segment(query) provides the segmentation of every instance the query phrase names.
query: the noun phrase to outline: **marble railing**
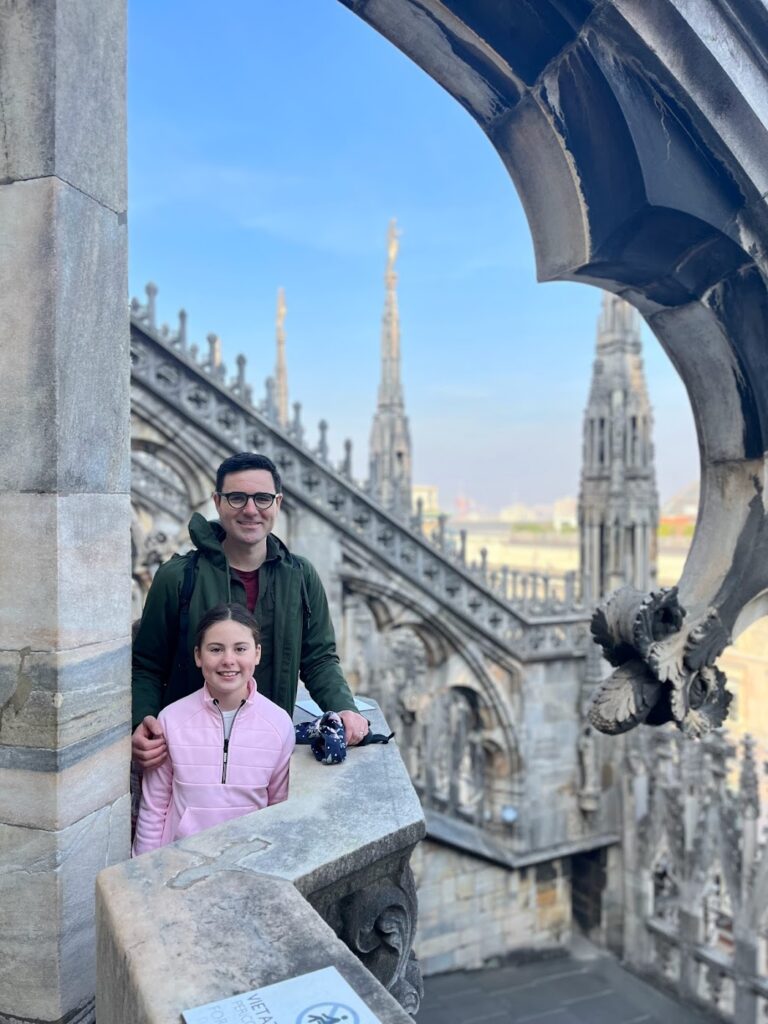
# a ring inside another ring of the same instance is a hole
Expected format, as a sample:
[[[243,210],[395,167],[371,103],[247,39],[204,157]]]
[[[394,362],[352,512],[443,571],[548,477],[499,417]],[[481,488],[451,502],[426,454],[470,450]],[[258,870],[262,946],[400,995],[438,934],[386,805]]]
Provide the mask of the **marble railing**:
[[[207,359],[199,356],[197,348],[187,343],[184,317],[176,333],[155,324],[155,290],[150,289],[146,306],[133,299],[131,318],[132,385],[135,403],[144,392],[231,450],[260,450],[272,458],[283,473],[285,494],[311,509],[364,547],[375,560],[400,574],[492,641],[514,652],[521,660],[562,656],[563,649],[582,651],[586,648],[588,612],[574,573],[561,577],[503,569],[491,570],[484,564],[466,564],[464,543],[450,536],[443,521],[431,536],[424,535],[417,517],[406,523],[382,508],[352,479],[350,446],[338,467],[330,463],[326,423],[322,423],[317,447],[309,447],[297,415],[289,425],[278,424],[269,387],[266,401],[254,405],[251,387],[245,381],[245,358],[238,357],[238,374],[231,381],[221,360],[221,341],[211,334]],[[134,485],[148,488],[148,501],[152,496],[153,482],[146,473],[138,473]],[[172,440],[176,446],[185,444],[183,434],[175,433]]]
[[[326,766],[315,761],[308,747],[297,747],[291,761],[291,797],[286,801],[102,871],[97,879],[97,1020],[114,1024],[178,1024],[182,1010],[334,965],[383,1023],[406,1024],[418,1008],[421,991],[420,970],[411,950],[416,924],[416,895],[408,860],[415,845],[425,835],[424,817],[395,742],[350,750],[343,765]],[[376,731],[387,728],[380,712],[369,713]]]

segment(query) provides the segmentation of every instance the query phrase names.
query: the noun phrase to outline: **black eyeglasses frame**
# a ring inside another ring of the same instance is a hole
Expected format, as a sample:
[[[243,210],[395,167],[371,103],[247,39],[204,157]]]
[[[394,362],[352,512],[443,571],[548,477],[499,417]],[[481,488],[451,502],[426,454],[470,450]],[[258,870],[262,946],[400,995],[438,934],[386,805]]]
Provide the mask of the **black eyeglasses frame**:
[[[248,494],[240,491],[226,492],[217,491],[216,493],[220,499],[225,499],[230,507],[236,510],[241,510],[247,507],[248,501],[251,500],[256,508],[261,511],[265,511],[272,507],[277,497],[281,496],[280,492],[276,493],[266,492],[256,492],[252,494]],[[241,503],[233,503],[232,497],[243,497],[246,499]],[[259,503],[256,499],[264,499],[269,498],[268,504]]]

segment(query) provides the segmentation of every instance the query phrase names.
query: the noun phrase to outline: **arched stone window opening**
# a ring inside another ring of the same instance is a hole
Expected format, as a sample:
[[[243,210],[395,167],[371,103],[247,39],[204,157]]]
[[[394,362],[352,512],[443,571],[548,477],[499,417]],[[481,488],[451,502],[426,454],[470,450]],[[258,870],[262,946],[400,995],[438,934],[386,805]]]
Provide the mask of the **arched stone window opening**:
[[[677,870],[668,852],[665,848],[656,856],[651,876],[652,891],[651,908],[651,916],[676,928],[678,923],[680,907],[680,886],[677,874]]]
[[[708,874],[707,882],[702,893],[702,914],[703,940],[705,945],[730,958],[734,953],[734,928],[732,907],[720,866],[716,863]]]

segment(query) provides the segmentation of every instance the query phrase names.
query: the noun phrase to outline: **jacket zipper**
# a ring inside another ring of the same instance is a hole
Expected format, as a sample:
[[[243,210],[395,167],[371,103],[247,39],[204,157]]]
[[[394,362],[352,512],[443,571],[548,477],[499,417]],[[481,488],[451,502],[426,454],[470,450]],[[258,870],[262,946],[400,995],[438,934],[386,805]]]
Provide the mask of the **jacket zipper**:
[[[237,715],[246,702],[242,700],[233,717],[230,729],[230,738],[225,737],[226,731],[223,714],[219,705],[218,699],[213,698],[213,702],[221,718],[223,739],[223,755],[221,783],[225,785],[226,781],[228,760],[229,744],[229,740],[231,737]]]

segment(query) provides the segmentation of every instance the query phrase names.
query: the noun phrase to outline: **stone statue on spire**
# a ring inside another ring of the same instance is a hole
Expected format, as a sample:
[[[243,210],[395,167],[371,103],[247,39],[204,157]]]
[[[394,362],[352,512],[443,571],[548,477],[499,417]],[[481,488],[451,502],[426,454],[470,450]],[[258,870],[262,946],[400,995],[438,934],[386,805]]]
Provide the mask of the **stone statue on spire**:
[[[395,264],[399,250],[399,240],[400,234],[397,229],[396,219],[392,218],[389,223],[388,236],[388,253],[387,276],[393,273]]]
[[[411,513],[411,447],[408,421],[405,414],[400,369],[400,327],[396,288],[397,276],[394,268],[399,249],[399,233],[394,218],[389,224],[387,240],[387,262],[385,276],[386,293],[381,336],[381,370],[377,405],[370,436],[369,463],[370,469],[368,485],[371,495],[386,508],[404,520],[409,520]]]
[[[288,408],[288,397],[287,368],[285,356],[285,333],[284,326],[287,310],[285,299],[284,289],[279,286],[277,296],[276,325],[276,362],[274,379],[275,383],[275,400],[278,424],[285,429],[289,423]]]

